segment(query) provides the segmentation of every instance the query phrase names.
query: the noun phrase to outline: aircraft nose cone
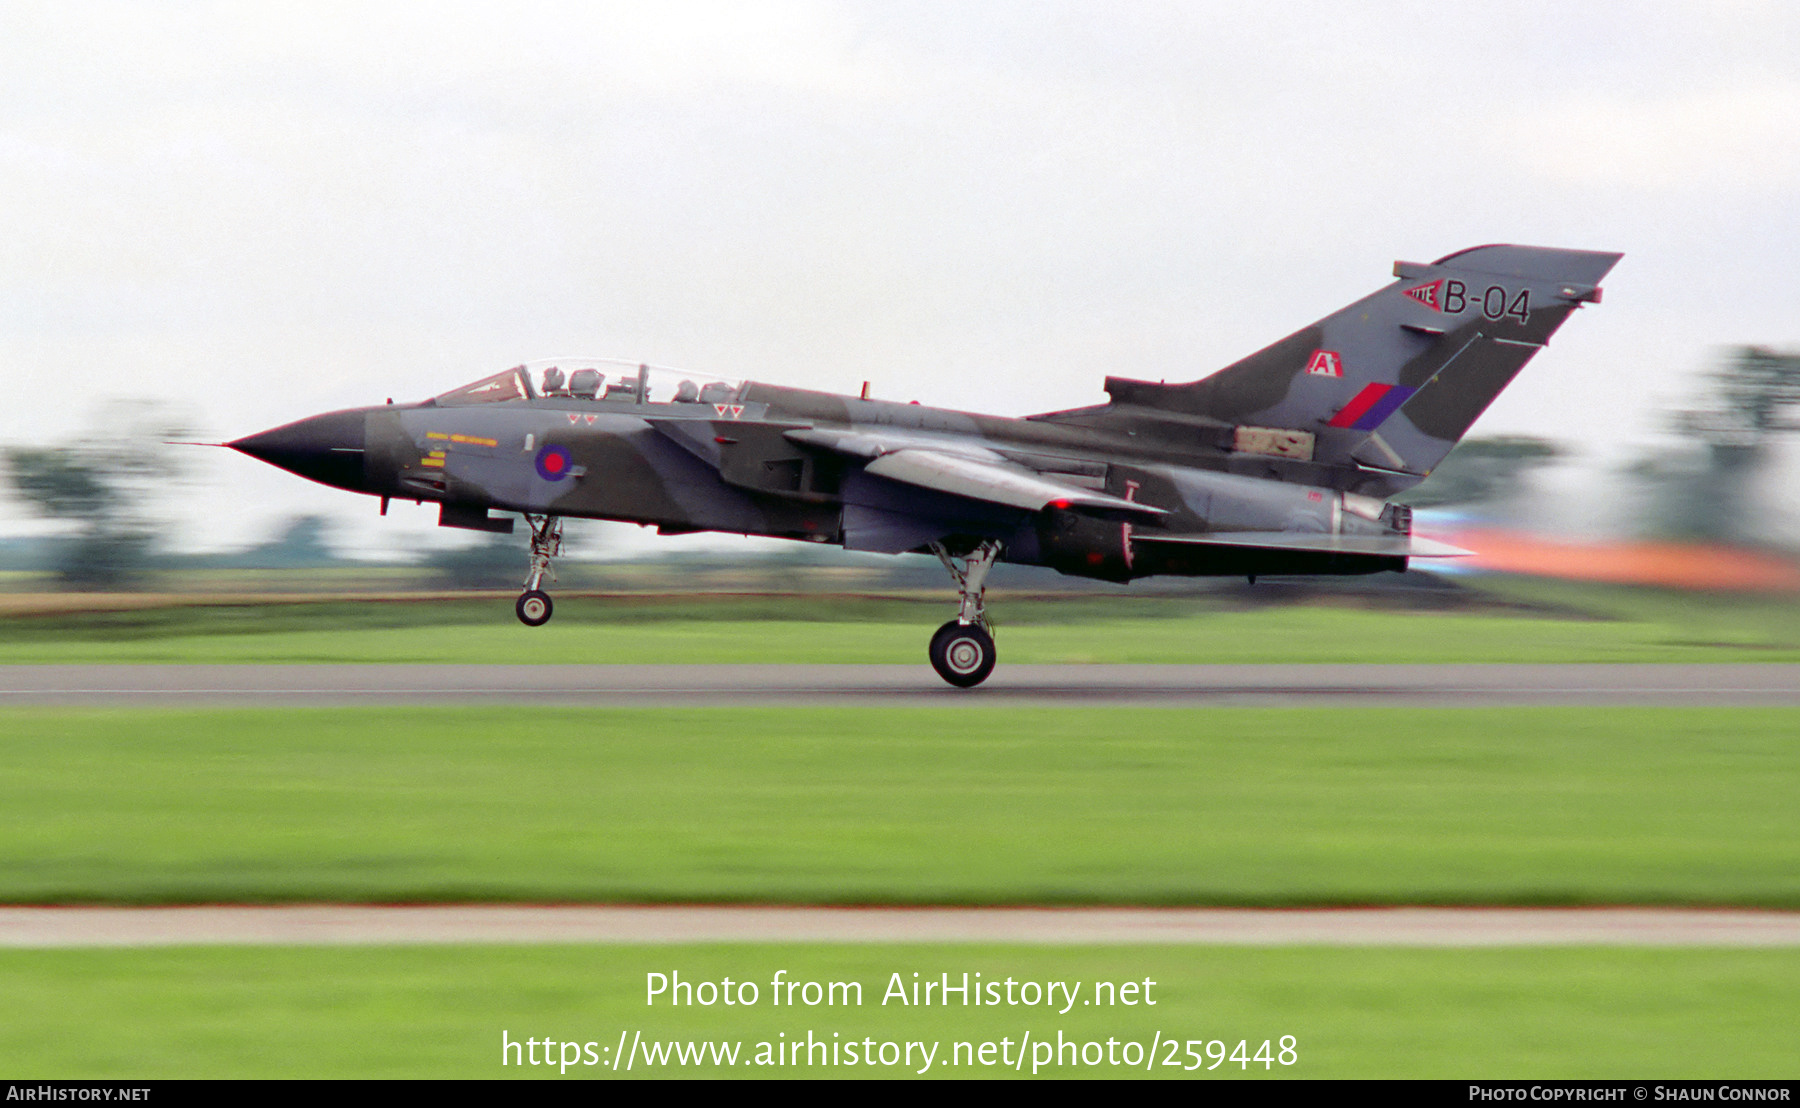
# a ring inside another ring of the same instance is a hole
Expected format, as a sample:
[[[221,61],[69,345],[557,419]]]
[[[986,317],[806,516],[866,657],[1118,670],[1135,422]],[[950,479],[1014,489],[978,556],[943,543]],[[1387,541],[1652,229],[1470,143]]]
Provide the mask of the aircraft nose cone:
[[[231,448],[314,481],[352,491],[366,491],[364,459],[365,441],[365,411],[358,409],[328,413],[300,420],[227,443]]]

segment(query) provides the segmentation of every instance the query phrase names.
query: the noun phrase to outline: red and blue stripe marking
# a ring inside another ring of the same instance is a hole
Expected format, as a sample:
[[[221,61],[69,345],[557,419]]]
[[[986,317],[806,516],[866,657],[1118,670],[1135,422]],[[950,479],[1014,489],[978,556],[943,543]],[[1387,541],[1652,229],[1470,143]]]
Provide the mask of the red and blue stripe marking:
[[[1376,383],[1368,385],[1326,423],[1329,427],[1372,431],[1390,416],[1416,392],[1417,388]]]

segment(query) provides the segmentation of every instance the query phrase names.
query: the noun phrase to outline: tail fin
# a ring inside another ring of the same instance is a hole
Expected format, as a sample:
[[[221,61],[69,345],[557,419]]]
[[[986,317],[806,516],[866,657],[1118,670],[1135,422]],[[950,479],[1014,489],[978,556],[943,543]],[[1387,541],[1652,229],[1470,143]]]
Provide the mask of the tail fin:
[[[1394,492],[1420,481],[1444,458],[1473,423],[1580,303],[1600,301],[1599,283],[1622,254],[1492,244],[1461,251],[1429,264],[1395,263],[1395,283],[1208,377],[1178,386],[1108,377],[1106,387],[1113,404],[1160,410],[1236,428],[1241,442],[1246,430],[1298,433],[1310,439],[1313,463],[1383,472]]]

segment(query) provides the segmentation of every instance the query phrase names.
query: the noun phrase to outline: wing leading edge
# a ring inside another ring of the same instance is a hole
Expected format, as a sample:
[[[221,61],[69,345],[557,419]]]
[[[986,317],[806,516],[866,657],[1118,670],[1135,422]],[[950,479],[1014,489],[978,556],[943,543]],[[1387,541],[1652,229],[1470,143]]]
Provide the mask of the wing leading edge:
[[[1166,510],[1067,483],[1003,460],[1001,456],[972,443],[967,450],[949,449],[863,432],[836,432],[807,429],[786,432],[785,438],[800,444],[824,448],[865,460],[864,473],[912,486],[992,504],[1034,512],[1053,507],[1111,519],[1149,521],[1167,516]]]
[[[864,472],[878,477],[975,500],[1032,511],[1053,507],[1109,518],[1152,520],[1166,515],[1165,510],[1055,481],[1023,469],[935,451],[911,448],[885,454],[866,463]]]

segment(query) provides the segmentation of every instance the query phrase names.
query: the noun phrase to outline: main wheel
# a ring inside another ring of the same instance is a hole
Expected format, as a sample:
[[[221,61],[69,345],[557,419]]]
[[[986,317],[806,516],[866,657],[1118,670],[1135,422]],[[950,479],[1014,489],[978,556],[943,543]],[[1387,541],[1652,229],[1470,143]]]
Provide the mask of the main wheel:
[[[527,626],[536,627],[548,623],[553,613],[553,604],[549,595],[541,590],[530,590],[521,595],[516,604],[516,611],[518,619]]]
[[[995,645],[991,636],[980,625],[959,623],[953,620],[940,627],[931,639],[929,654],[932,666],[945,681],[957,687],[968,688],[978,685],[990,675],[996,663]]]

